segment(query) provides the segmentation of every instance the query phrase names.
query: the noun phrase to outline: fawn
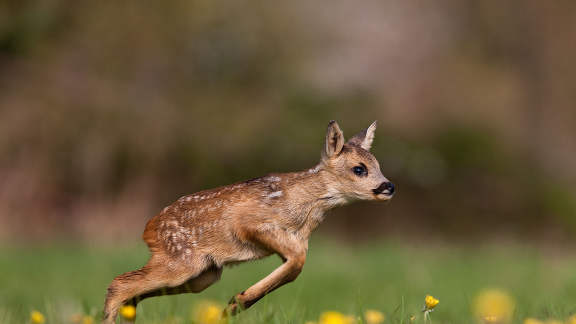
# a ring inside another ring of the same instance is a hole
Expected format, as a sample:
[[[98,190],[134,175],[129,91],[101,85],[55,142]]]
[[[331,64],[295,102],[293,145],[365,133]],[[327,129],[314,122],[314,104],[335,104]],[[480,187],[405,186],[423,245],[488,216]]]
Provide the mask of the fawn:
[[[305,263],[310,233],[318,226],[326,210],[357,200],[388,200],[393,196],[395,186],[382,175],[378,161],[369,151],[374,138],[376,122],[345,143],[343,133],[335,121],[331,121],[328,126],[322,158],[318,165],[305,171],[270,175],[182,197],[149,220],[142,237],[149,247],[151,256],[147,264],[140,269],[117,276],[109,286],[106,297],[103,323],[114,323],[119,309],[123,305],[134,305],[148,297],[194,292],[200,292],[219,280],[224,266],[278,254],[284,263],[263,279],[232,298],[224,312],[232,315],[251,306],[260,299],[277,288],[296,279]]]

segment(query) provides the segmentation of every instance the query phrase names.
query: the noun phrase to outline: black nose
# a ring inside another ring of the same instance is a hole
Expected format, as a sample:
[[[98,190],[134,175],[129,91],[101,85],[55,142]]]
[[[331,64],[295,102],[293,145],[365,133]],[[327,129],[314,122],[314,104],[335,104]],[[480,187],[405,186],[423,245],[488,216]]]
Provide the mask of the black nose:
[[[395,185],[391,182],[384,182],[377,188],[372,191],[376,194],[380,194],[384,192],[385,191],[387,191],[387,194],[391,195],[394,193],[395,189]]]

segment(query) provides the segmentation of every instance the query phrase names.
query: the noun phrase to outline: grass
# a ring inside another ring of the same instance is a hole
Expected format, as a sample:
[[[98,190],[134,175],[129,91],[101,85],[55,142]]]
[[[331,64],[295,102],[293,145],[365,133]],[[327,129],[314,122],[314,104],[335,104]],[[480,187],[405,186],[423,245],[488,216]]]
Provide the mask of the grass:
[[[307,320],[316,320],[322,311],[335,310],[359,316],[365,309],[377,309],[387,314],[386,323],[406,323],[411,314],[419,315],[416,323],[422,323],[421,308],[426,294],[433,294],[441,302],[432,314],[433,323],[472,323],[471,305],[476,294],[483,288],[496,287],[509,292],[517,302],[513,321],[520,324],[525,317],[565,319],[576,312],[576,257],[569,255],[546,256],[535,249],[512,246],[470,247],[415,247],[391,242],[355,245],[312,240],[305,269],[296,281],[267,296],[249,310],[234,318],[233,323],[303,323]],[[44,313],[48,323],[68,323],[70,314],[79,313],[89,314],[99,317],[107,285],[115,275],[141,266],[147,260],[147,249],[142,245],[135,248],[122,247],[114,249],[81,247],[72,244],[67,246],[31,248],[0,248],[0,323],[27,323],[31,309],[36,309]],[[168,318],[180,317],[189,324],[193,305],[207,299],[226,303],[233,294],[241,291],[273,270],[280,262],[279,258],[271,257],[264,260],[225,269],[222,280],[202,293],[149,299],[138,305],[138,323],[163,323]]]

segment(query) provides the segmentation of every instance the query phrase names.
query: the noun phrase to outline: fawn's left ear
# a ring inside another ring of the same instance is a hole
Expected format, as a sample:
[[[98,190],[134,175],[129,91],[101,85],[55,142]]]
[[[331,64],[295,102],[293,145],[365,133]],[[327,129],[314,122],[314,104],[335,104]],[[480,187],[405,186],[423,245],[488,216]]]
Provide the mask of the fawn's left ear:
[[[333,120],[329,123],[326,135],[325,147],[322,155],[323,159],[331,158],[337,155],[341,152],[344,145],[344,137],[343,133],[337,123]]]
[[[374,121],[368,128],[355,135],[351,138],[350,138],[346,144],[359,146],[366,150],[370,150],[373,141],[377,123],[377,121]]]

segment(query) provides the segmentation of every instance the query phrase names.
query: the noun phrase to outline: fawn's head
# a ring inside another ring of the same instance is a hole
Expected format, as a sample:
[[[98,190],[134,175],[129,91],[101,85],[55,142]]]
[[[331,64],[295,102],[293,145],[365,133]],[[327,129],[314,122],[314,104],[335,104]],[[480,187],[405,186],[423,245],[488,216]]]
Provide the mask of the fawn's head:
[[[330,190],[350,199],[373,200],[389,200],[394,194],[395,186],[382,173],[378,162],[370,150],[374,137],[374,133],[376,129],[376,122],[372,123],[367,129],[357,134],[345,142],[343,133],[338,125],[335,121],[331,121],[328,126],[324,151],[322,153],[322,161],[323,169],[329,172],[333,177],[334,181],[330,181],[328,184]]]

